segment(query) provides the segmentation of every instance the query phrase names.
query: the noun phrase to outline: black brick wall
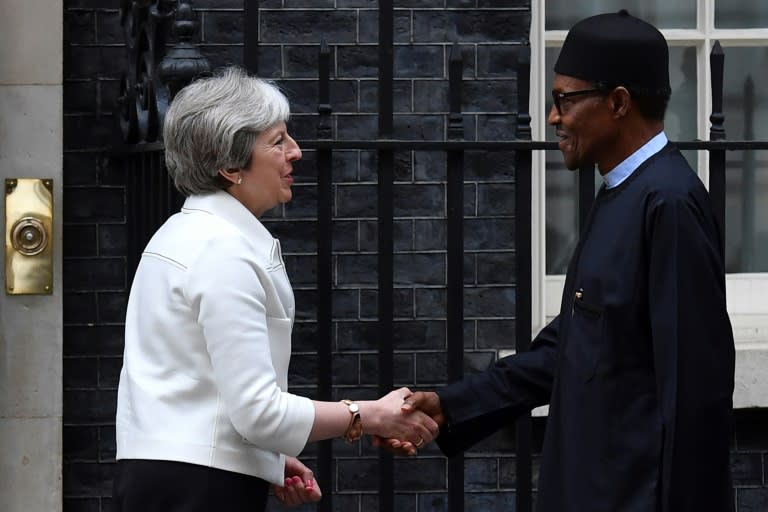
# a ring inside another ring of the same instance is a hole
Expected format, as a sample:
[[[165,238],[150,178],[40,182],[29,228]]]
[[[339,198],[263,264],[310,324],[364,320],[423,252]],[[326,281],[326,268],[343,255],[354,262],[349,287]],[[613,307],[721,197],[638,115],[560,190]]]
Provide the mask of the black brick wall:
[[[127,60],[119,20],[119,0],[66,0],[64,20],[64,183],[64,511],[108,511],[114,458],[114,421],[116,390],[123,346],[123,320],[127,294],[125,176],[109,157],[109,147],[120,140],[112,113]],[[412,139],[444,139],[447,107],[447,61],[451,44],[458,42],[464,61],[464,125],[466,139],[505,139],[514,136],[516,47],[528,36],[530,0],[400,0],[395,2],[395,137]],[[294,113],[290,127],[296,138],[315,138],[318,42],[325,37],[332,51],[333,131],[338,138],[375,138],[377,130],[377,4],[375,0],[265,0],[261,2],[259,74],[277,80],[289,96]],[[445,287],[445,155],[429,152],[398,152],[395,165],[395,384],[428,389],[446,382]],[[368,151],[334,152],[335,218],[333,227],[335,347],[332,376],[337,396],[375,397],[377,387],[376,320],[376,153]],[[513,153],[466,153],[465,217],[465,371],[481,371],[495,358],[497,349],[514,347],[515,262],[514,257],[514,182]],[[267,214],[265,224],[281,239],[298,306],[290,380],[293,391],[312,397],[316,394],[316,296],[315,292],[316,174],[313,151],[308,151],[296,169],[294,201]],[[506,429],[481,443],[466,454],[466,511],[514,511],[515,470],[513,432]],[[740,512],[768,510],[768,410],[738,411],[733,456],[734,478]],[[401,511],[447,511],[445,460],[432,445],[417,459],[396,459],[396,508]],[[335,442],[336,471],[333,477],[334,508],[339,511],[376,511],[377,452],[366,441],[357,447]],[[197,42],[214,67],[242,61],[242,0],[199,0],[194,3],[202,23]],[[544,420],[534,421],[535,453],[540,450]],[[316,447],[309,446],[304,459],[312,463]]]

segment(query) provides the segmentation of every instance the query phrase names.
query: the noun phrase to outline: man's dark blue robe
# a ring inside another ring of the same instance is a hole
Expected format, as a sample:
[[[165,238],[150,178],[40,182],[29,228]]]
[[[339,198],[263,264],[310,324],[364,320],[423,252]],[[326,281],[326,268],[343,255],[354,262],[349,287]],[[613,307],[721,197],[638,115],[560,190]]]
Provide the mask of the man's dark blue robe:
[[[538,487],[537,510],[541,512],[717,512],[733,510],[729,465],[729,450],[734,379],[734,349],[732,331],[726,309],[722,237],[714,217],[708,192],[677,149],[669,144],[614,189],[601,187],[567,272],[560,313],[535,339],[531,350],[499,360],[491,369],[448,386],[438,392],[448,423],[437,440],[446,455],[462,451],[537,405],[550,404]]]

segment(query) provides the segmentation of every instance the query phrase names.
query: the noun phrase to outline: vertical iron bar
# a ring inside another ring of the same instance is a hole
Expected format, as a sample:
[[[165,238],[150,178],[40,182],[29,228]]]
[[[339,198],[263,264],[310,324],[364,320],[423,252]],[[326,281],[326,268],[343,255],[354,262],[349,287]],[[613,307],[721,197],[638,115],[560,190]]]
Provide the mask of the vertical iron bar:
[[[516,285],[515,318],[516,352],[520,353],[529,350],[531,337],[532,257],[532,236],[531,231],[532,221],[532,151],[528,149],[516,151],[515,193],[516,209],[515,234],[515,249],[518,279]],[[532,449],[531,418],[529,413],[520,417],[516,423],[516,511],[521,512],[530,512],[532,508]],[[516,136],[519,140],[531,140],[530,115],[528,111],[530,88],[530,47],[526,45],[520,48],[518,54],[518,110]]]
[[[379,378],[379,394],[383,395],[393,388],[393,199],[393,180],[394,152],[390,150],[378,150],[378,319],[379,335],[378,356]],[[379,52],[379,68],[378,91],[379,108],[378,121],[379,137],[383,139],[392,138],[393,128],[393,47],[394,13],[392,0],[379,0],[378,16],[379,20],[378,48]],[[394,508],[393,463],[392,455],[380,449],[379,460],[379,512],[392,512]]]
[[[243,31],[244,40],[243,55],[243,61],[245,69],[250,73],[255,75],[258,74],[258,60],[259,32],[260,28],[259,23],[259,0],[244,0]]]
[[[126,181],[126,218],[128,237],[128,270],[127,283],[130,288],[138,263],[137,255],[139,250],[137,223],[137,209],[135,205],[137,192],[137,178],[136,165],[137,155],[129,155],[121,162],[127,174]]]
[[[332,401],[332,253],[332,210],[333,206],[332,183],[332,149],[318,149],[317,154],[318,190],[317,196],[318,220],[317,240],[318,332],[319,343],[318,352],[318,393],[320,400]],[[318,122],[317,133],[318,139],[330,139],[332,134],[330,123],[331,109],[329,95],[330,67],[330,51],[324,39],[320,48],[318,65],[319,73]],[[320,442],[318,449],[318,479],[321,489],[327,489],[324,499],[318,504],[318,512],[330,512],[333,508],[333,494],[332,490],[333,458],[332,439]]]
[[[447,323],[448,379],[452,382],[462,379],[463,374],[463,278],[464,236],[463,232],[464,208],[463,188],[464,184],[464,150],[449,150],[447,154],[447,222],[448,228],[447,253]],[[464,135],[462,115],[462,57],[459,45],[455,42],[450,51],[449,66],[449,94],[450,110],[447,133],[448,140],[462,140]],[[460,453],[448,459],[448,512],[462,512],[464,508],[464,455]]]
[[[756,231],[755,227],[756,215],[755,204],[757,185],[755,177],[756,169],[756,151],[742,151],[743,159],[740,197],[742,198],[742,207],[741,218],[742,230],[741,237],[742,243],[740,267],[740,272],[755,272],[755,251]],[[754,112],[756,108],[754,80],[748,75],[744,85],[744,123],[743,140],[753,140],[755,131],[754,122]]]
[[[725,135],[723,105],[724,54],[720,43],[716,40],[710,55],[712,99],[712,112],[710,116],[711,127],[710,132],[710,140],[725,140]],[[722,257],[725,262],[725,150],[720,149],[716,150],[710,150],[709,191],[713,206],[714,214],[723,238],[722,249]]]

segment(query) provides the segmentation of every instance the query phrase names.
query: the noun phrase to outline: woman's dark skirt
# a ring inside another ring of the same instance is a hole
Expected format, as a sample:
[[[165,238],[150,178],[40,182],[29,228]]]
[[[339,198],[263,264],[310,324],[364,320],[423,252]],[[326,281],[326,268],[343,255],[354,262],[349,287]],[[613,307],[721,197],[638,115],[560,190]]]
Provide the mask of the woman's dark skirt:
[[[126,459],[117,461],[113,489],[113,504],[115,512],[209,512],[213,511],[232,512],[260,512],[265,511],[269,488],[269,482],[256,477],[209,467],[173,461]]]

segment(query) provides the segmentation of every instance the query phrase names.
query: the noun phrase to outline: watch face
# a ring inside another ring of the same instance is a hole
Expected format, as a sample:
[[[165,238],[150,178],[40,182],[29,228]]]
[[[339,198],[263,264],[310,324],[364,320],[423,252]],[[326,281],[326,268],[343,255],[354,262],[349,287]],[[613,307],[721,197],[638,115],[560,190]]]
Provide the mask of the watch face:
[[[356,413],[359,412],[359,407],[357,403],[351,403],[353,404],[349,404],[349,409],[352,413]]]

